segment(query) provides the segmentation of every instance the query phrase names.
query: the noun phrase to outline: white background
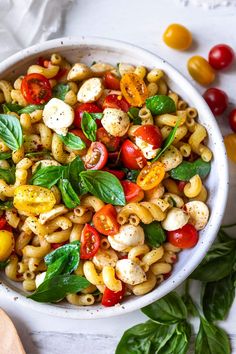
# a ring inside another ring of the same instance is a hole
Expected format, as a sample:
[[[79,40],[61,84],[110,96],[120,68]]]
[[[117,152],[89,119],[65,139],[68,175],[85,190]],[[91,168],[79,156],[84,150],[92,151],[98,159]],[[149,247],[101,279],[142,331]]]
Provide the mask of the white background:
[[[69,9],[60,32],[55,36],[78,35],[89,35],[105,37],[123,40],[136,44],[150,50],[164,58],[176,67],[189,78],[186,68],[186,61],[192,54],[200,54],[206,57],[210,48],[217,43],[227,43],[236,49],[236,7],[219,8],[212,10],[208,10],[189,5],[185,7],[179,1],[168,0],[77,0]],[[75,354],[79,353],[90,354],[113,354],[118,340],[125,329],[146,319],[139,311],[123,316],[111,319],[83,321],[54,318],[18,306],[13,301],[0,298],[0,307],[6,310],[13,320],[18,330],[28,354]],[[194,38],[192,49],[184,53],[171,50],[162,43],[162,34],[167,25],[174,22],[182,23],[190,29]],[[228,93],[230,99],[231,107],[236,106],[236,63],[230,70],[219,74],[215,86],[220,87]],[[236,189],[236,165],[230,164],[231,186],[227,210],[224,222],[228,223],[236,221],[236,209],[235,205]],[[236,353],[236,301],[226,322],[221,324],[229,332],[234,343],[234,353]],[[231,131],[227,128],[226,116],[218,119],[224,134]],[[202,93],[202,88],[198,86]]]

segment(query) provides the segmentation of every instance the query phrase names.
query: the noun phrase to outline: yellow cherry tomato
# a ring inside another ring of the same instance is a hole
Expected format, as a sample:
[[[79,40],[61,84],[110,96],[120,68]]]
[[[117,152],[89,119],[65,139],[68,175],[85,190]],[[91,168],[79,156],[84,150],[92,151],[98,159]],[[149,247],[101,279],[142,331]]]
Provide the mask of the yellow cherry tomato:
[[[236,134],[229,134],[224,137],[224,141],[227,153],[229,159],[236,163]]]
[[[148,165],[147,165],[143,168],[138,176],[136,183],[144,190],[149,190],[157,186],[163,179],[165,175],[165,173],[164,164],[158,161]]]
[[[174,49],[181,50],[185,50],[189,48],[192,42],[192,37],[191,33],[187,28],[182,25],[178,24],[172,24],[168,26],[163,35],[163,39],[166,45]]]
[[[133,106],[138,106],[138,107],[142,106],[145,102],[145,101],[148,96],[148,90],[146,85],[144,81],[137,74],[133,73],[127,73],[122,76],[120,83],[121,92],[129,104]]]
[[[23,185],[16,188],[14,194],[14,198],[13,203],[16,209],[26,212],[34,214],[38,214],[49,211],[52,209],[56,202],[55,196],[54,196],[53,192],[46,188],[37,186],[27,185]]]
[[[189,72],[193,79],[202,85],[208,85],[212,83],[214,81],[215,77],[215,72],[206,59],[200,56],[193,56],[188,60],[187,67]]]
[[[0,261],[2,262],[7,260],[11,254],[14,248],[15,244],[14,236],[13,236],[12,232],[10,232],[6,230],[1,230],[0,233]]]

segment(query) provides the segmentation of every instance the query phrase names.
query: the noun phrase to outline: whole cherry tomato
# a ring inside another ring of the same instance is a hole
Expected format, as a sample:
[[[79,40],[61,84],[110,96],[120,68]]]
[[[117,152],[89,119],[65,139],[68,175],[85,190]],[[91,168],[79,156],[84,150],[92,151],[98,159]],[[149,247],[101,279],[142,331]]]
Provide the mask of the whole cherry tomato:
[[[124,111],[124,112],[128,112],[128,111],[130,107],[129,103],[127,102],[125,98],[120,95],[112,94],[108,95],[107,95],[102,105],[103,109],[107,108],[111,108],[120,109]]]
[[[219,70],[229,67],[232,63],[234,59],[235,55],[233,49],[229,46],[225,44],[219,44],[215,46],[210,50],[208,58],[210,64],[214,69]]]
[[[236,108],[230,112],[229,117],[229,123],[232,130],[236,133]]]
[[[149,190],[157,186],[163,179],[165,175],[164,163],[163,165],[160,161],[156,161],[149,165],[147,165],[142,169],[137,178],[137,183],[144,191]]]
[[[88,224],[86,224],[83,229],[82,231],[81,238],[81,248],[80,253],[81,259],[89,259],[93,257],[97,252],[99,248],[100,244],[100,237],[96,229]]]
[[[224,137],[224,141],[228,157],[229,157],[229,159],[236,163],[236,134],[229,134]]]
[[[172,24],[168,26],[163,35],[163,39],[166,45],[174,49],[180,50],[184,50],[188,49],[191,45],[192,41],[192,37],[191,33],[187,28],[182,25],[178,24]]]
[[[103,168],[106,164],[108,159],[108,153],[106,148],[105,145],[100,142],[92,142],[92,143],[85,157],[85,168],[88,169],[95,170],[99,170]]]
[[[96,229],[98,231],[104,235],[114,235],[118,233],[120,226],[117,221],[117,214],[116,210],[114,206],[110,204],[107,204],[94,214],[93,219],[94,226]]]
[[[0,230],[6,229],[5,228],[5,227],[7,224],[7,222],[5,218],[4,217],[0,217]]]
[[[22,95],[24,96],[25,100],[29,103],[38,105],[43,104],[49,101],[52,96],[52,90],[48,79],[42,75],[40,74],[33,73],[25,76],[24,77],[22,81],[21,88]]]
[[[125,73],[122,77],[120,83],[121,92],[127,101],[130,105],[140,107],[144,104],[146,99],[148,96],[148,92],[147,87],[143,79],[140,78],[137,74],[133,73]]]
[[[125,181],[121,181],[122,186],[124,190],[125,198],[127,203],[133,202],[136,203],[140,201],[144,198],[144,193],[142,189],[135,183],[132,182],[128,180],[123,180]]]
[[[186,224],[181,228],[177,230],[167,232],[167,240],[173,245],[177,247],[185,249],[186,248],[190,248],[194,247],[197,243],[199,238],[198,233],[194,226],[190,224]]]
[[[97,130],[97,140],[103,143],[107,148],[109,152],[113,152],[117,150],[119,147],[120,141],[121,141],[120,137],[115,137],[109,134],[105,129],[105,128],[102,127]]]
[[[111,72],[106,72],[104,76],[104,83],[106,88],[113,90],[120,90],[120,80],[116,75]]]
[[[125,291],[126,290],[125,287],[124,283],[122,283],[122,289],[121,291],[115,292],[106,287],[104,292],[103,295],[102,300],[102,304],[103,306],[110,307],[115,305],[121,302],[122,298],[124,297]]]
[[[134,131],[134,136],[140,138],[149,144],[153,145],[153,148],[156,149],[161,147],[162,143],[162,135],[160,130],[157,126],[151,125],[142,125]]]
[[[73,123],[76,128],[81,128],[81,123],[83,115],[84,112],[93,113],[101,113],[102,111],[103,110],[94,103],[85,103],[76,106],[74,112],[75,110],[75,114],[74,121]],[[98,120],[97,118],[96,123],[101,126],[101,123],[99,119]]]
[[[129,168],[130,169],[137,169],[135,170],[142,169],[147,163],[147,162],[141,150],[133,143],[129,140],[128,139],[123,142],[123,143],[121,147],[121,159],[125,167]]]
[[[213,69],[210,65],[207,60],[200,56],[193,56],[188,60],[187,67],[190,74],[195,81],[202,85],[208,85],[212,83],[214,81],[215,77],[215,73]]]
[[[215,116],[220,115],[225,111],[228,105],[228,98],[227,94],[223,91],[217,88],[208,88],[203,95],[204,98],[209,106],[211,110]]]
[[[105,167],[104,169],[103,167],[103,171],[104,171],[108,172],[112,174],[120,180],[122,180],[125,176],[125,172],[121,170],[110,169]]]

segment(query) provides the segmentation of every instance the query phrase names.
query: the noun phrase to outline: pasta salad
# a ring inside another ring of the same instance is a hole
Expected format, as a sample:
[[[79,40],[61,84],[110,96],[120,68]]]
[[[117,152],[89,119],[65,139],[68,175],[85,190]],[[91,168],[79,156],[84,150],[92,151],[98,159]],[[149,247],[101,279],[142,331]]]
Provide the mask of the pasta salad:
[[[55,53],[48,58],[41,58],[13,82],[0,80],[0,169],[0,267],[11,281],[21,282],[30,299],[41,302],[55,302],[65,299],[73,305],[91,305],[99,301],[105,306],[114,306],[130,295],[141,296],[151,291],[170,276],[181,249],[195,247],[199,238],[199,233],[208,223],[207,190],[203,183],[211,168],[212,151],[206,145],[207,131],[197,120],[198,112],[168,87],[164,71],[156,68],[149,70],[142,66],[120,63],[115,66],[100,62],[88,66],[82,63],[69,63],[66,59]]]

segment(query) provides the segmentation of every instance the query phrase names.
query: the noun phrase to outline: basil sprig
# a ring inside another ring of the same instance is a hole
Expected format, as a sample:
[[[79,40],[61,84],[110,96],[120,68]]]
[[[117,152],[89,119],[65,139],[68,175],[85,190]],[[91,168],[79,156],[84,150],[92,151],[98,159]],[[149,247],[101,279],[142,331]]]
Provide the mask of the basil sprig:
[[[189,181],[193,176],[198,174],[202,179],[206,178],[207,176],[210,172],[211,168],[211,163],[209,162],[205,162],[200,158],[192,162],[184,161],[178,166],[170,171],[170,176],[174,179],[180,180],[183,181]]]
[[[5,181],[9,184],[14,184],[15,182],[15,167],[13,167],[6,169],[0,168],[0,179],[6,180]]]
[[[49,188],[49,189],[54,185],[61,179],[66,168],[65,166],[49,166],[40,168],[40,165],[39,167],[31,177],[30,184],[31,184],[47,188]]]
[[[21,126],[19,121],[15,116],[6,114],[0,114],[0,137],[3,141],[11,150],[15,151],[19,149],[22,146],[23,142],[23,135]]]
[[[1,152],[0,155],[0,160],[6,160],[12,157],[12,153],[10,152]]]
[[[80,204],[80,200],[77,194],[73,188],[70,182],[67,178],[63,178],[59,180],[59,182],[58,186],[61,193],[62,199],[67,208],[72,208],[70,209],[74,208]]]
[[[95,121],[92,116],[88,112],[84,112],[83,115],[81,123],[81,127],[84,134],[87,138],[88,139],[94,142],[96,139],[97,125]]]
[[[156,95],[146,99],[146,107],[150,110],[153,115],[159,115],[167,113],[172,113],[176,111],[176,107],[175,103],[171,97],[164,95]]]
[[[136,182],[138,176],[140,172],[139,170],[133,170],[126,168],[122,168],[123,172],[124,171],[126,175],[126,179],[130,180],[132,182]]]
[[[12,200],[8,200],[6,201],[0,201],[0,210],[5,210],[13,208],[13,202]]]
[[[61,140],[62,140],[65,145],[74,150],[81,150],[85,148],[86,148],[86,144],[84,142],[80,137],[75,135],[76,134],[69,133],[68,132],[66,136],[60,135],[59,136]]]
[[[44,105],[36,105],[32,104],[24,107],[20,105],[12,103],[6,103],[2,105],[3,111],[4,113],[8,113],[13,112],[20,114],[24,113],[28,113],[29,114],[35,111],[36,110],[42,110],[44,107]]]
[[[56,85],[53,87],[52,94],[53,92],[53,97],[55,97],[64,101],[65,99],[66,94],[67,94],[70,89],[70,86],[67,84],[60,83]]]
[[[151,247],[156,248],[158,247],[165,242],[166,238],[166,234],[160,223],[157,221],[153,221],[152,223],[148,224],[142,224],[142,227],[144,231],[145,236],[145,240]]]
[[[139,108],[135,107],[130,107],[127,113],[133,123],[133,124],[138,125],[140,125],[142,122],[141,118],[139,116]]]

